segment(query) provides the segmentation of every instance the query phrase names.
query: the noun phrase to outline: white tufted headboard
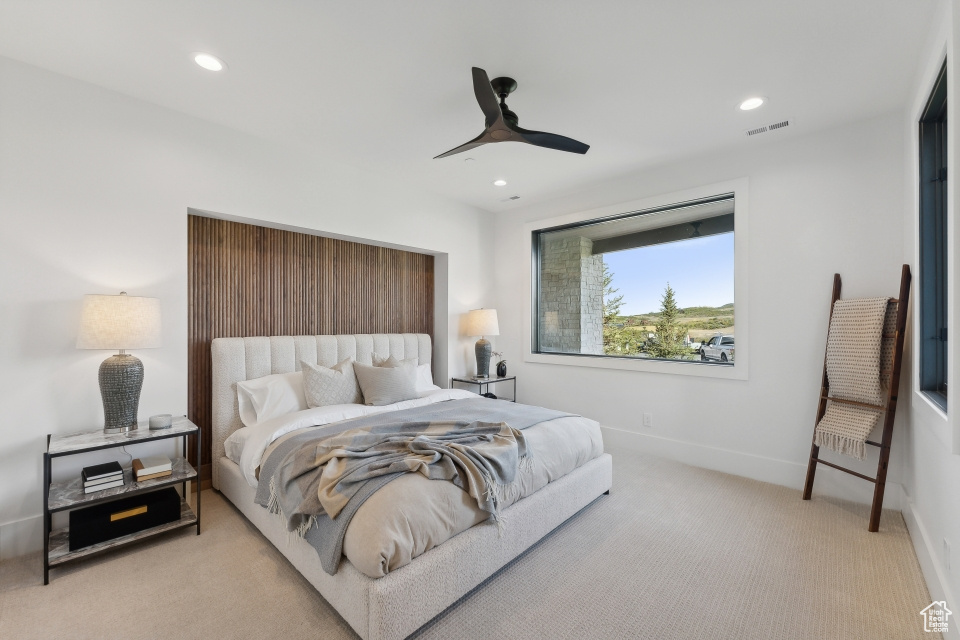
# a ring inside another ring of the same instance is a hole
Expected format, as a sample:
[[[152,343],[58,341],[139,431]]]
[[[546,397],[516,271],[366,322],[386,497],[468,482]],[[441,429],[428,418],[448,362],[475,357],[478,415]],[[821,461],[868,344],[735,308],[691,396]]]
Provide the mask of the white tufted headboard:
[[[212,443],[211,458],[213,487],[219,489],[219,460],[225,455],[224,442],[232,433],[243,426],[239,416],[236,383],[272,374],[299,371],[301,361],[330,367],[350,356],[358,362],[371,365],[373,353],[386,356],[391,355],[400,359],[417,357],[420,364],[432,363],[432,343],[428,334],[350,334],[346,335],[290,336],[234,338],[217,338],[212,341]]]

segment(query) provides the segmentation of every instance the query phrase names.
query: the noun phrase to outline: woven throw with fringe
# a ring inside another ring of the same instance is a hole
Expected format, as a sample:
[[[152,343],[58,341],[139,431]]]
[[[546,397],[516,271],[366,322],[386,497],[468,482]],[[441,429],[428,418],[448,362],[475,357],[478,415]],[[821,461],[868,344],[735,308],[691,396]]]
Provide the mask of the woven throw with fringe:
[[[835,301],[830,324],[827,344],[826,365],[830,397],[880,406],[884,404],[886,380],[881,378],[881,362],[890,350],[885,348],[883,334],[889,317],[888,298],[863,298]],[[865,441],[877,424],[881,410],[835,402],[828,402],[825,413],[815,430],[814,444],[861,460],[865,458]]]

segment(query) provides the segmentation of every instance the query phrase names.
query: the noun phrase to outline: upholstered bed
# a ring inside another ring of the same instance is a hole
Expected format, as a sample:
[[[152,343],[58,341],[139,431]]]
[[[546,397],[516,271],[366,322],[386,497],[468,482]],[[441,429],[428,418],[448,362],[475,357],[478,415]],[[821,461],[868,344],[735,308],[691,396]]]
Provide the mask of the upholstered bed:
[[[483,522],[456,535],[380,577],[371,577],[371,569],[360,570],[345,556],[333,576],[322,569],[315,549],[303,539],[289,533],[279,518],[255,502],[256,488],[236,455],[226,456],[225,442],[242,427],[237,396],[237,383],[270,375],[300,371],[300,361],[331,367],[348,356],[368,365],[376,354],[402,359],[417,358],[421,365],[432,361],[432,347],[429,336],[422,334],[355,335],[224,338],[213,340],[213,483],[278,549],[365,640],[393,640],[408,636],[610,488],[612,479],[611,456],[595,451],[578,462],[576,467],[503,510],[505,525],[501,533],[493,522]],[[552,421],[563,426],[563,419]]]

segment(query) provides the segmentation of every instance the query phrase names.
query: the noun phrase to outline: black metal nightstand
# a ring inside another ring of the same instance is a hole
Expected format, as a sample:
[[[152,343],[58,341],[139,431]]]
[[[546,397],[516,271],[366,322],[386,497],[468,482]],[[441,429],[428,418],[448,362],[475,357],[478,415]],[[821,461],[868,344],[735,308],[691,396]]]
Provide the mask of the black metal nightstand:
[[[513,381],[513,395],[509,400],[515,403],[517,398],[516,385],[516,376],[512,376],[498,377],[494,376],[485,378],[476,378],[471,376],[469,377],[453,377],[451,384],[452,388],[454,383],[458,383],[470,385],[476,385],[478,388],[478,393],[481,395],[490,391],[490,386],[500,382]]]
[[[49,569],[54,567],[168,531],[194,525],[200,535],[200,490],[198,485],[193,510],[188,503],[187,481],[198,483],[201,453],[198,427],[185,417],[175,417],[171,428],[150,431],[144,423],[136,430],[118,434],[104,434],[102,430],[65,435],[47,435],[47,450],[43,455],[44,483],[44,554],[43,558],[44,584],[49,584]],[[113,501],[138,493],[181,484],[180,519],[73,551],[69,547],[69,532],[67,528],[52,531],[52,514]],[[80,477],[55,482],[51,480],[53,458],[159,440],[180,437],[182,457],[173,458],[173,473],[168,476],[137,482],[131,469],[124,469],[124,485],[85,495]],[[186,439],[193,434],[197,437],[195,468],[186,459]]]

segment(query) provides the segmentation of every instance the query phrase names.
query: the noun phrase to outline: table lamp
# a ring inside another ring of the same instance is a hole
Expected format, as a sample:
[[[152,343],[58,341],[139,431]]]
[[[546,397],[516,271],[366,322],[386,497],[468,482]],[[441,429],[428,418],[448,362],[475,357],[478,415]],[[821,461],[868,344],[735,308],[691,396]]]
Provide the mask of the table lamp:
[[[468,312],[466,320],[466,334],[470,336],[477,336],[481,337],[476,343],[475,349],[477,364],[476,378],[489,378],[489,364],[492,351],[492,344],[483,337],[499,335],[499,329],[496,309],[476,309]]]
[[[78,349],[118,349],[119,353],[104,360],[99,369],[99,382],[104,410],[104,432],[108,434],[121,433],[137,429],[138,407],[144,372],[143,363],[133,355],[126,353],[127,349],[157,348],[161,346],[161,319],[159,298],[129,296],[123,291],[118,295],[84,295],[79,333],[76,345]]]

